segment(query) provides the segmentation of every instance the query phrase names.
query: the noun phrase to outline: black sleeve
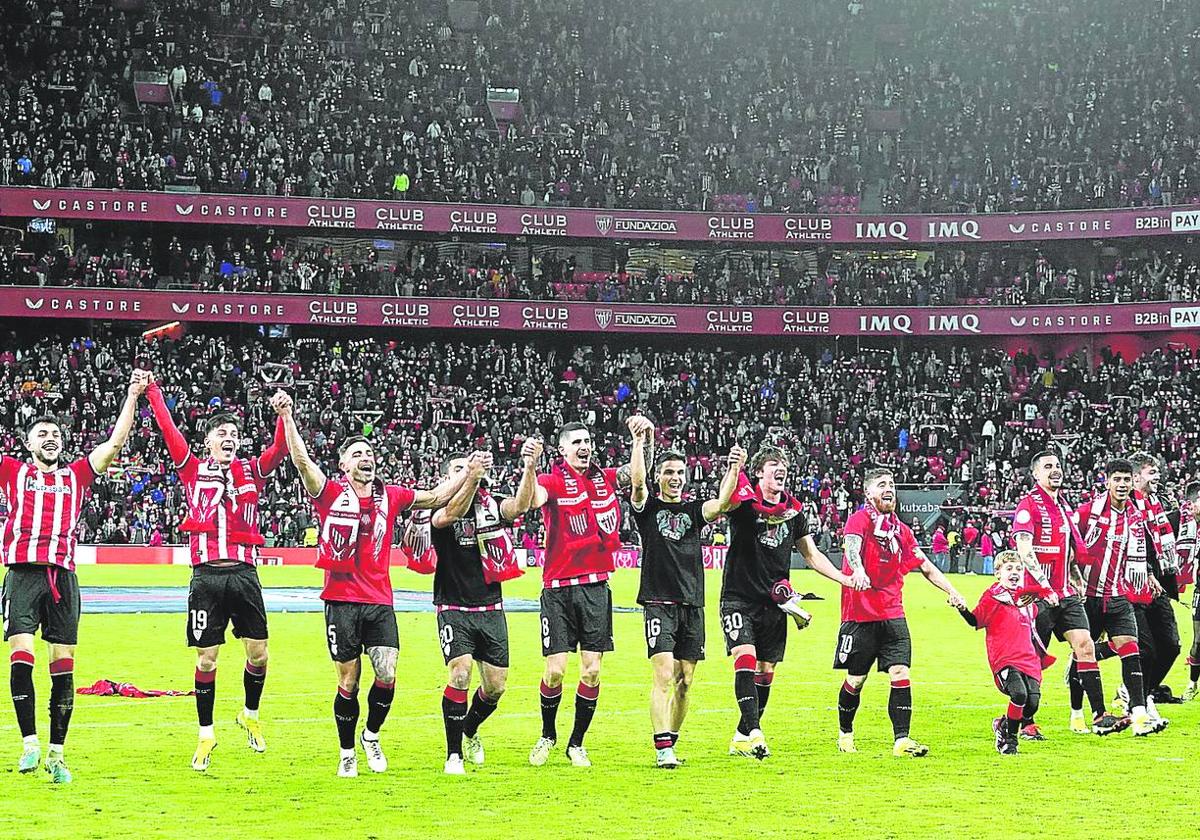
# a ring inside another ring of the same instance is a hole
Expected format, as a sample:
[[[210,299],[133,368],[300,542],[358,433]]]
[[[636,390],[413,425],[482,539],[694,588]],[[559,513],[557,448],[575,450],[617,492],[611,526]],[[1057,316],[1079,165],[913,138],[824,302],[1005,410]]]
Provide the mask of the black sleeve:
[[[1177,508],[1170,512],[1167,517],[1173,533],[1177,538],[1179,534],[1180,524],[1180,509]]]
[[[959,614],[968,625],[974,628],[978,628],[978,622],[973,612],[965,607],[960,607],[958,610]]]

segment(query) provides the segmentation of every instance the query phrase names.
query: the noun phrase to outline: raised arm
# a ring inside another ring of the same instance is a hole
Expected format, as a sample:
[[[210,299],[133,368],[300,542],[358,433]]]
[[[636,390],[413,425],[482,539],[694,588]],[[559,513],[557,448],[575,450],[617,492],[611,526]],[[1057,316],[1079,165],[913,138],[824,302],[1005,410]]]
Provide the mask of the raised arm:
[[[174,421],[157,380],[150,382],[146,390],[147,395],[155,421],[162,434],[173,464],[177,468],[182,465],[190,453],[187,441],[176,425]]]
[[[288,453],[288,444],[283,417],[277,417],[273,440],[266,450],[261,453],[258,460],[258,467],[260,475],[265,477],[273,472],[282,462]],[[272,405],[275,398],[284,393],[278,390],[272,400]]]
[[[432,490],[416,490],[412,507],[414,509],[438,509],[446,506],[470,479],[471,470],[468,469],[443,481]],[[490,469],[492,462],[492,454],[476,451],[469,457],[472,462],[483,458],[485,465],[483,473]]]
[[[515,495],[502,501],[500,507],[501,516],[508,522],[512,522],[529,510],[539,487],[537,481],[537,467],[543,451],[543,443],[540,439],[530,438],[523,443],[521,453],[523,464],[522,476]]]
[[[471,508],[480,480],[485,473],[482,460],[473,457],[468,463],[466,470],[467,480],[463,481],[453,496],[445,506],[435,511],[431,518],[431,525],[436,528],[444,528],[465,516]]]
[[[318,496],[325,487],[327,479],[323,472],[311,457],[295,423],[291,397],[278,391],[269,402],[282,423],[285,435],[286,447],[297,470],[307,493],[313,497]]]
[[[146,391],[149,381],[149,374],[145,371],[136,368],[131,375],[126,397],[109,438],[95,447],[87,456],[92,469],[98,475],[103,474],[112,463],[125,444],[131,431],[136,415],[139,398]]]
[[[631,483],[630,496],[631,506],[638,511],[642,511],[649,497],[649,493],[646,480],[647,476],[646,451],[645,447],[646,437],[641,431],[642,425],[639,421],[645,419],[636,415],[630,417],[627,424],[631,434],[630,479]]]
[[[738,487],[738,480],[747,457],[746,451],[736,444],[731,448],[727,458],[727,468],[719,487],[717,498],[704,502],[702,509],[702,515],[707,522],[713,522],[722,515],[734,509],[733,497]]]

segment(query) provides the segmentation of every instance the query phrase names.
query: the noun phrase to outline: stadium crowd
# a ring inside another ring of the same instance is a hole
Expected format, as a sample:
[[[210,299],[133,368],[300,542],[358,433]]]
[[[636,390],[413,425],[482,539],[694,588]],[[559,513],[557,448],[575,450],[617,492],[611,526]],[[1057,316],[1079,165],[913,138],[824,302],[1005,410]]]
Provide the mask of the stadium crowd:
[[[543,251],[523,266],[513,263],[522,258],[504,249],[481,249],[473,255],[458,246],[403,242],[386,252],[365,244],[280,240],[265,234],[208,241],[182,241],[179,237],[112,240],[36,249],[27,244],[0,246],[0,283],[39,286],[174,288],[231,292],[285,292],[542,300],[564,300],[755,305],[1019,305],[1055,302],[1102,303],[1200,299],[1200,261],[1180,250],[1140,251],[1115,259],[1107,269],[1080,269],[1064,256],[1031,251],[942,249],[923,261],[906,254],[821,253],[808,262],[791,254],[773,258],[766,251],[697,253],[691,272],[666,271],[654,262],[637,270],[578,271],[569,252]]]
[[[125,2],[23,0],[9,5],[0,44],[0,184],[135,189],[194,187],[205,191],[554,205],[855,212],[867,190],[888,210],[976,212],[1183,203],[1200,198],[1197,30],[1187,2],[1129,3],[1111,0],[1081,5],[914,0],[811,5],[772,0],[734,7],[711,0],[662,3],[487,0],[460,17],[467,4],[430,4],[406,0],[250,0]],[[520,113],[492,117],[487,91],[520,91]],[[164,103],[137,102],[133,86],[146,72],[155,78]],[[1000,61],[1013,72],[989,72]]]
[[[430,485],[444,455],[469,446],[496,453],[494,477],[502,486],[516,473],[519,444],[528,435],[551,436],[563,422],[579,419],[593,428],[601,463],[617,465],[628,459],[624,418],[642,411],[659,424],[659,444],[686,450],[694,490],[710,487],[719,479],[721,456],[735,441],[752,450],[766,441],[784,446],[794,458],[792,480],[825,544],[837,544],[840,527],[858,502],[861,477],[872,464],[894,467],[897,483],[958,483],[963,493],[947,505],[947,531],[1003,544],[1004,515],[1026,487],[1028,456],[1053,441],[1066,448],[1067,485],[1075,494],[1092,487],[1107,455],[1145,448],[1164,457],[1172,486],[1191,478],[1200,431],[1196,358],[1184,351],[1156,351],[1131,361],[1104,351],[1093,368],[1080,356],[1051,360],[976,348],[900,349],[837,353],[830,349],[757,350],[496,342],[425,342],[319,338],[283,341],[197,334],[149,347],[134,339],[8,336],[0,345],[0,451],[23,456],[19,430],[39,413],[56,412],[69,425],[68,450],[79,451],[108,431],[117,411],[132,359],[151,360],[179,425],[196,446],[204,417],[231,407],[244,417],[244,452],[259,452],[274,425],[266,398],[279,384],[296,394],[298,417],[316,457],[332,467],[337,442],[360,432],[370,435],[380,453],[380,475]],[[82,521],[80,540],[107,543],[178,543],[180,488],[146,406],[118,466],[119,478],[98,484]],[[269,480],[261,514],[268,539],[279,545],[301,545],[312,519],[289,466]],[[535,514],[523,525],[522,540],[531,547],[541,538]]]

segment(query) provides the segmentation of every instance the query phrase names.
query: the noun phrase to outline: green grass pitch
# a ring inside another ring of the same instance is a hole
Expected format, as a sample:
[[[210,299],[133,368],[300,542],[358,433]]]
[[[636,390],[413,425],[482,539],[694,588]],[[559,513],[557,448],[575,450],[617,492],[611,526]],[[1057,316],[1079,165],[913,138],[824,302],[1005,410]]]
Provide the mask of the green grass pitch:
[[[730,661],[724,656],[715,608],[719,577],[709,574],[708,660],[700,665],[679,752],[688,762],[675,772],[654,769],[648,708],[649,678],[640,614],[615,615],[616,651],[605,658],[600,704],[587,742],[594,768],[572,769],[559,751],[543,769],[529,766],[526,755],[539,732],[537,692],[541,663],[536,614],[509,616],[513,657],[508,694],[482,730],[489,763],[463,778],[444,777],[440,697],[445,679],[433,614],[400,614],[401,652],[397,698],[382,734],[391,769],[377,777],[361,761],[358,780],[336,779],[337,746],[331,711],[335,682],[318,613],[271,615],[271,659],[262,712],[269,748],[263,756],[248,751],[233,720],[242,696],[240,643],[226,648],[217,677],[217,750],[207,775],[189,769],[196,725],[192,698],[131,699],[78,697],[66,752],[76,783],[54,789],[42,773],[22,777],[14,771],[20,744],[4,681],[0,742],[7,745],[0,774],[0,835],[7,838],[136,836],[185,838],[398,837],[750,837],[1097,837],[1149,832],[1162,837],[1195,836],[1194,796],[1200,704],[1166,707],[1172,727],[1154,738],[1076,736],[1069,733],[1061,661],[1046,674],[1042,720],[1051,740],[1022,744],[1019,757],[998,757],[993,748],[989,722],[1005,705],[987,673],[983,635],[968,628],[918,574],[907,581],[907,607],[913,638],[914,736],[931,746],[929,758],[908,761],[891,757],[886,680],[875,674],[867,684],[857,726],[858,756],[839,755],[835,747],[838,676],[830,667],[838,619],[837,587],[808,571],[793,574],[796,589],[817,591],[829,600],[813,603],[814,626],[792,633],[763,724],[774,755],[762,763],[725,754],[736,720]],[[84,615],[76,672],[77,686],[107,677],[149,688],[190,688],[194,657],[184,645],[184,615]],[[84,567],[80,582],[93,585],[184,585],[188,569]],[[319,573],[311,569],[263,568],[264,585],[317,585]],[[37,669],[39,732],[46,742],[47,658],[39,643]],[[633,606],[638,575],[619,571],[613,582],[616,604]],[[536,598],[539,579],[532,573],[507,586],[508,594]],[[571,728],[573,675],[570,671],[558,728]],[[955,581],[972,603],[988,581],[964,576]],[[431,579],[400,571],[396,586],[428,588]],[[1106,691],[1111,697],[1120,667],[1105,663]],[[1178,608],[1185,648],[1191,636],[1189,616]],[[1185,681],[1182,660],[1170,678],[1178,692]]]

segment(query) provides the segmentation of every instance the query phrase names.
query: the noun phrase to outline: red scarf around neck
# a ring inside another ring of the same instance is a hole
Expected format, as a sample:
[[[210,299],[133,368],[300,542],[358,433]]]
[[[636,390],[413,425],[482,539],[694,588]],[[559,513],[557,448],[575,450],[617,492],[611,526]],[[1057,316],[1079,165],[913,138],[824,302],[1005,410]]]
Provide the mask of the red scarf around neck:
[[[773,503],[765,501],[760,485],[752,482],[743,472],[738,477],[738,486],[734,494],[733,501],[741,503],[749,502],[755,511],[763,517],[775,519],[784,518],[790,518],[802,512],[802,503],[794,496],[786,492],[781,492],[779,501]]]
[[[614,487],[610,485],[602,468],[592,464],[581,474],[561,458],[554,462],[550,472],[561,477],[565,490],[563,497],[557,501],[563,522],[568,524],[563,545],[569,553],[593,547],[602,552],[615,552],[621,545],[619,532],[620,518],[620,505]]]

